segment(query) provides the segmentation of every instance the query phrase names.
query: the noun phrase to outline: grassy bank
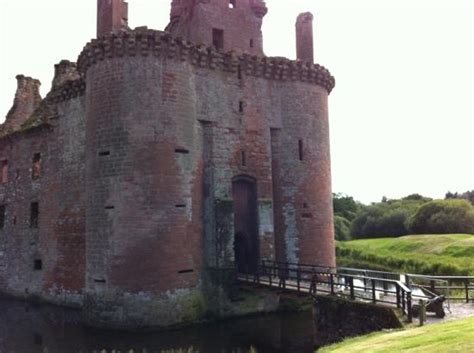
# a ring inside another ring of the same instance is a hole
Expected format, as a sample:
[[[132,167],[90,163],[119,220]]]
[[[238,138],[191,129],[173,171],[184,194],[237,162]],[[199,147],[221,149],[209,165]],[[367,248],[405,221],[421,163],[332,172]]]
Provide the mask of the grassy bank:
[[[447,235],[415,235],[396,238],[385,238],[356,240],[337,243],[337,256],[338,266],[344,266],[382,270],[437,275],[474,275],[474,235],[458,234],[451,234]]]
[[[407,352],[416,353],[472,352],[474,345],[474,316],[467,319],[432,325],[411,329],[389,333],[378,333],[347,340],[341,343],[318,350],[318,353],[344,353],[348,352],[355,353],[362,352],[366,353],[370,352],[379,353]]]

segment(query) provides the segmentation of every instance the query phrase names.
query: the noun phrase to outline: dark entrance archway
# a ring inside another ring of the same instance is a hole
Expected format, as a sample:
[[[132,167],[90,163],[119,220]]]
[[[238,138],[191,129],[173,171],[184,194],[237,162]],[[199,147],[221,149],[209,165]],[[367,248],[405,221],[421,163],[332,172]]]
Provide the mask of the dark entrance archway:
[[[232,189],[234,205],[234,230],[235,234],[234,243],[235,259],[237,270],[241,273],[257,273],[259,259],[258,218],[257,195],[257,190],[256,181],[252,178],[244,176],[233,178]]]

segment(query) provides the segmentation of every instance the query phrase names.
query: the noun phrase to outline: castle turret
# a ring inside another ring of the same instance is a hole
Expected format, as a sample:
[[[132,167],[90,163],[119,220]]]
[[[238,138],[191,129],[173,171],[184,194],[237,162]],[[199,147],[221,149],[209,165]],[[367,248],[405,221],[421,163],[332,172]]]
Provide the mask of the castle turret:
[[[170,17],[170,22],[167,29],[174,37],[182,37],[196,44],[203,44],[209,46],[213,46],[219,50],[227,51],[234,50],[238,52],[244,52],[255,55],[263,55],[263,40],[261,28],[263,18],[268,11],[264,1],[258,0],[173,0]]]
[[[17,83],[17,91],[16,91],[13,105],[6,117],[4,127],[9,130],[15,130],[21,127],[21,126],[39,105],[41,101],[41,98],[39,90],[41,84],[39,80],[24,76],[25,75],[16,75]]]
[[[76,63],[66,60],[62,60],[61,62],[55,65],[55,72],[52,84],[53,87],[57,87],[63,84],[68,81],[72,81],[76,80],[80,78],[80,74],[77,70],[77,66]]]
[[[122,0],[98,0],[97,15],[97,37],[107,34],[111,32],[118,32],[121,30],[128,28],[128,3]]]
[[[314,63],[313,31],[313,15],[309,12],[302,13],[297,17],[296,26],[296,39],[297,59],[304,61]]]

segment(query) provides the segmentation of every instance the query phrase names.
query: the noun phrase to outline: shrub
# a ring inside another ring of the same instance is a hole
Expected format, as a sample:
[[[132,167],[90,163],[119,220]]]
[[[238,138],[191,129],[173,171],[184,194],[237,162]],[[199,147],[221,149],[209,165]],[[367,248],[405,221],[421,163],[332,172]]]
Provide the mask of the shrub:
[[[470,202],[466,200],[456,199],[450,199],[448,200],[438,200],[429,202],[420,207],[407,221],[407,226],[412,233],[417,234],[436,234],[465,233],[474,234],[474,208]]]
[[[417,197],[398,200],[388,200],[384,202],[373,204],[365,207],[358,213],[357,217],[353,220],[351,228],[351,234],[353,238],[396,237],[409,234],[409,230],[406,225],[407,220],[413,215],[420,206],[429,201],[422,197]]]
[[[336,240],[342,241],[349,240],[351,239],[350,232],[351,222],[347,219],[341,216],[335,215],[334,218],[334,222],[335,236]]]

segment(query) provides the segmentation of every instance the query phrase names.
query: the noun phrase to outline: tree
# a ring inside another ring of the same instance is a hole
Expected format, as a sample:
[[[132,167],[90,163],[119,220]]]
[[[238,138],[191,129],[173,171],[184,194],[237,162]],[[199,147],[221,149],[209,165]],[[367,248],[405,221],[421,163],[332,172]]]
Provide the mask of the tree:
[[[356,238],[394,237],[410,234],[410,232],[406,224],[407,220],[414,214],[419,207],[430,200],[420,195],[415,194],[399,200],[389,200],[385,198],[379,203],[373,203],[372,205],[364,207],[353,221],[351,227],[351,237]]]
[[[335,215],[334,218],[334,222],[335,236],[336,240],[340,241],[344,241],[352,239],[351,238],[350,231],[351,223],[348,219],[344,218],[345,217]]]
[[[438,200],[429,202],[420,207],[407,222],[407,226],[414,234],[436,234],[465,233],[474,234],[474,207],[468,200],[454,199]]]
[[[351,221],[355,218],[357,213],[361,209],[361,204],[354,200],[354,198],[345,194],[341,193],[336,193],[338,194],[333,193],[333,204],[334,214],[345,218],[350,221]]]

